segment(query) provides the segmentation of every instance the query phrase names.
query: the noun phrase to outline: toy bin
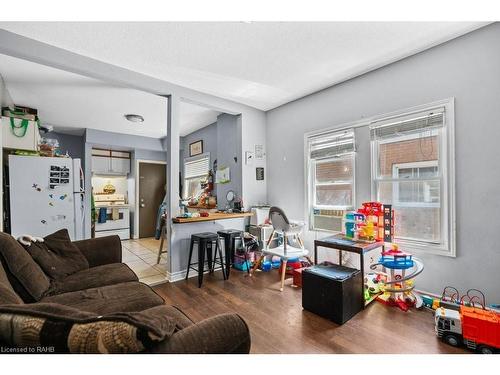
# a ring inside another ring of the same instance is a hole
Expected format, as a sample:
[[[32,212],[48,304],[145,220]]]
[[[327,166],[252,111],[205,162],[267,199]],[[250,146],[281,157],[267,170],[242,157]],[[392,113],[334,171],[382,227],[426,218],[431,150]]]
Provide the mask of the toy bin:
[[[362,303],[361,287],[363,278],[359,270],[337,265],[321,264],[303,270],[302,275],[302,305],[304,309],[331,320],[338,324],[342,324],[349,320],[363,308]]]

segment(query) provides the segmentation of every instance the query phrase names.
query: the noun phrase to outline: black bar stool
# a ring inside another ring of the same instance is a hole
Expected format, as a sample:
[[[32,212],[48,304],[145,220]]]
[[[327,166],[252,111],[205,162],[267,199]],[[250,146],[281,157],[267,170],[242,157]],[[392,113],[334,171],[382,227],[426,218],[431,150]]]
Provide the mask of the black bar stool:
[[[226,274],[227,278],[229,278],[231,266],[234,261],[234,257],[236,249],[236,240],[238,239],[241,241],[241,245],[244,249],[244,232],[240,230],[230,229],[225,230],[221,230],[216,233],[224,239],[224,248],[225,258]],[[245,260],[248,261],[247,258],[245,251]],[[248,272],[248,266],[247,269]]]
[[[215,271],[215,264],[219,264],[222,271],[224,280],[227,280],[226,275],[220,242],[220,238],[217,234],[208,232],[195,234],[191,235],[189,258],[186,276],[186,280],[188,280],[190,268],[198,272],[198,286],[201,287],[203,281],[203,277],[205,269],[205,262],[208,264],[208,269],[211,274]],[[192,263],[192,258],[193,248],[196,243],[198,247],[198,262]],[[212,261],[212,251],[214,242],[215,244],[214,257]],[[217,261],[217,254],[218,254],[220,261]],[[207,253],[207,258],[205,259],[205,253]],[[197,268],[192,266],[197,264]]]

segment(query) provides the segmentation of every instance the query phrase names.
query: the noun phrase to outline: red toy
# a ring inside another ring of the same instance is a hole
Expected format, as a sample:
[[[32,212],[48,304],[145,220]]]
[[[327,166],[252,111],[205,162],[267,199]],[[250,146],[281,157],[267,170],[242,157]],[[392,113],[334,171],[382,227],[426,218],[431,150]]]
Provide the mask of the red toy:
[[[293,272],[293,286],[298,287],[302,287],[302,271],[309,267],[301,267],[303,268],[294,269]]]
[[[435,313],[436,334],[445,342],[453,346],[459,346],[462,344],[471,349],[477,350],[484,354],[490,354],[500,350],[500,314],[494,311],[486,310],[484,306],[484,296],[481,292],[472,289],[467,292],[468,302],[470,306],[466,306],[463,296],[457,311],[452,304],[448,304],[447,308],[443,307],[439,307]],[[482,302],[477,295],[472,295],[471,292],[479,292],[482,296]]]
[[[362,207],[357,210],[357,212],[363,214],[365,217],[366,222],[372,222],[375,228],[375,241],[392,242],[394,230],[394,213],[391,205],[385,204],[378,202],[366,202],[362,203]]]

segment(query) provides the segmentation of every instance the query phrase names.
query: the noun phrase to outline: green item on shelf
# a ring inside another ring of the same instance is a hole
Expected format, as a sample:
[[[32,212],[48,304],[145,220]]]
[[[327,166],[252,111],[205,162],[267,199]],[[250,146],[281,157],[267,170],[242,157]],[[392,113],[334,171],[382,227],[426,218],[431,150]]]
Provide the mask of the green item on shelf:
[[[39,152],[38,151],[20,150],[16,150],[13,152],[15,155],[24,156],[39,156]]]
[[[21,138],[25,136],[28,128],[29,122],[29,120],[23,119],[21,119],[20,124],[16,125],[15,122],[15,118],[11,117],[10,118],[10,123],[12,132],[16,137]]]
[[[93,193],[91,196],[91,221],[93,225],[96,221],[96,210],[94,198]]]

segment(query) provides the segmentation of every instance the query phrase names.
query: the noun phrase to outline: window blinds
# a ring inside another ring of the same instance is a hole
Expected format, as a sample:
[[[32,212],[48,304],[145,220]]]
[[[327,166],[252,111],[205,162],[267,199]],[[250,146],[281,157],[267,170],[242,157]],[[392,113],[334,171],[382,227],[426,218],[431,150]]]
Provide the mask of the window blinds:
[[[434,110],[415,114],[379,120],[370,125],[371,140],[386,138],[395,136],[421,132],[438,128],[444,126],[444,108],[440,108]]]
[[[320,159],[338,156],[347,153],[355,151],[354,132],[351,130],[331,133],[326,133],[309,138],[309,150],[311,159]]]
[[[185,162],[185,178],[187,179],[195,177],[199,177],[203,176],[207,174],[210,168],[209,165],[209,158],[207,157],[206,157],[194,160]]]

